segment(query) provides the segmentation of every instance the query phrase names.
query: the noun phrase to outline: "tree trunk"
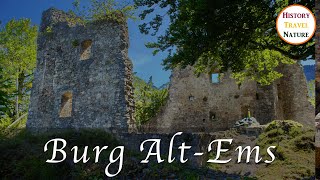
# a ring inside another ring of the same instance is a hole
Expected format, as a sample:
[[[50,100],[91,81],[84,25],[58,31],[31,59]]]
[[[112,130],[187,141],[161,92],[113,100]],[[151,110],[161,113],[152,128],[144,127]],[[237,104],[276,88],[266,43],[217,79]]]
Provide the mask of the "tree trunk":
[[[17,76],[16,79],[16,91],[17,91],[15,103],[15,115],[16,117],[14,118],[18,119],[19,117],[19,92],[18,94],[19,88],[19,76]]]
[[[16,78],[16,89],[15,110],[16,119],[18,119],[20,117],[19,112],[20,114],[19,110],[20,106],[19,105],[19,100],[21,101],[23,98],[23,85],[25,78],[25,74],[24,72],[20,72],[20,69],[18,75]]]
[[[20,101],[24,100],[23,99],[24,91],[23,93],[24,89],[23,91],[25,79],[26,77],[24,72],[22,72],[19,74],[18,85],[18,96]],[[21,110],[21,107],[20,108]]]

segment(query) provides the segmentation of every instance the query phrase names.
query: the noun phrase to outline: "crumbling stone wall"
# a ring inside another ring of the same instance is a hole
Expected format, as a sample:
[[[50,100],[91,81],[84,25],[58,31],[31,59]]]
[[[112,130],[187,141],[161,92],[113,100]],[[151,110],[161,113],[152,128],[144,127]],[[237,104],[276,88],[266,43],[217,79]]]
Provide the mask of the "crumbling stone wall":
[[[314,120],[315,116],[314,113],[315,109],[308,100],[308,88],[305,75],[304,74],[302,66],[295,64],[291,65],[281,66],[280,72],[284,75],[278,82],[276,82],[277,86],[278,96],[277,110],[277,114],[279,114],[278,119],[294,120],[303,124],[307,125],[314,126]]]
[[[126,132],[135,130],[132,78],[132,64],[128,57],[128,38],[127,25],[123,23],[114,22],[106,20],[84,24],[79,23],[76,21],[70,21],[70,15],[61,11],[51,8],[43,13],[38,42],[37,66],[35,71],[28,119],[27,124],[27,128],[33,131],[44,131],[48,129],[83,128],[101,128],[113,132]]]
[[[284,73],[284,77],[269,86],[261,86],[252,81],[248,81],[239,86],[236,84],[235,80],[231,78],[229,72],[222,75],[219,83],[212,82],[211,76],[207,74],[203,74],[199,77],[194,76],[194,70],[191,66],[184,69],[174,69],[172,75],[169,90],[169,99],[159,114],[142,128],[146,132],[164,132],[173,133],[177,131],[190,132],[214,132],[229,129],[233,127],[235,122],[247,116],[250,108],[251,116],[255,117],[261,125],[276,119],[291,119],[309,125],[313,124],[314,114],[314,109],[308,101],[307,94],[308,96],[306,80],[301,65],[296,64],[280,67],[280,72]]]

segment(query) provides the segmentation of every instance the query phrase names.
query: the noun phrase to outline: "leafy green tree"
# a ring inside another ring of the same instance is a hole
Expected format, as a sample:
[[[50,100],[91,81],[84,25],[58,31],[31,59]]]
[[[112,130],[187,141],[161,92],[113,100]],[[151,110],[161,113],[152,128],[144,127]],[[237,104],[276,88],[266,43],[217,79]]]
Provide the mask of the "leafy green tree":
[[[0,117],[3,116],[7,115],[12,116],[12,114],[11,110],[13,109],[12,106],[12,100],[11,102],[12,96],[8,92],[14,88],[14,87],[13,83],[9,80],[7,80],[3,79],[3,68],[0,68]]]
[[[310,40],[308,43],[298,46],[290,45],[282,41],[277,35],[275,22],[277,15],[284,7],[296,3],[301,4],[312,10],[315,4],[314,0],[214,0],[135,0],[136,5],[144,9],[140,15],[140,19],[147,20],[153,15],[151,21],[140,24],[140,31],[145,34],[150,34],[157,37],[157,41],[148,43],[147,47],[154,49],[154,54],[160,51],[168,51],[169,55],[165,58],[163,63],[167,69],[192,65],[196,67],[196,73],[211,72],[217,69],[224,71],[230,70],[234,73],[234,77],[240,82],[247,78],[255,80],[262,84],[269,84],[274,80],[282,76],[275,68],[282,64],[290,64],[296,62],[292,60],[303,60],[314,56],[314,40]],[[163,21],[170,21],[170,25],[163,34],[158,34]]]
[[[138,127],[139,126],[147,122],[159,112],[161,107],[164,105],[167,99],[168,95],[168,90],[167,88],[161,89],[156,88],[153,84],[152,79],[152,77],[150,77],[148,83],[136,76],[134,76],[134,80],[133,84],[135,89],[134,94],[135,103],[136,107],[135,112],[135,116]]]
[[[36,62],[36,50],[37,26],[31,24],[31,20],[27,19],[13,20],[15,19],[11,20],[5,25],[0,29],[0,63],[1,75],[0,80],[1,86],[0,90],[1,98],[0,98],[4,104],[2,111],[11,117],[19,118],[20,114],[20,110],[26,112],[28,103],[29,91],[32,85],[32,77]],[[12,107],[10,104],[12,100],[12,97],[14,97],[14,111],[9,112]]]

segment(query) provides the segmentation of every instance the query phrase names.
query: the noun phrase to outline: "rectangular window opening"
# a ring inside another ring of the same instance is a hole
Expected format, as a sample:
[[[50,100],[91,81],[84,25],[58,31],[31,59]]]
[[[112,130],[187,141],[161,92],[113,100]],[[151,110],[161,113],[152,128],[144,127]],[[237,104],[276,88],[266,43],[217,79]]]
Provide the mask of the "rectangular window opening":
[[[211,81],[213,84],[217,84],[221,83],[222,75],[224,74],[220,73],[212,73],[211,76]]]
[[[209,117],[211,121],[216,121],[217,120],[216,115],[214,112],[210,111],[209,113]]]
[[[92,40],[86,40],[82,42],[81,43],[81,51],[80,60],[86,60],[90,58],[91,56],[91,50],[92,44]]]
[[[189,101],[194,101],[194,96],[192,95],[189,96]]]
[[[66,92],[62,95],[61,99],[60,110],[59,117],[71,117],[72,113],[72,93],[70,92]]]

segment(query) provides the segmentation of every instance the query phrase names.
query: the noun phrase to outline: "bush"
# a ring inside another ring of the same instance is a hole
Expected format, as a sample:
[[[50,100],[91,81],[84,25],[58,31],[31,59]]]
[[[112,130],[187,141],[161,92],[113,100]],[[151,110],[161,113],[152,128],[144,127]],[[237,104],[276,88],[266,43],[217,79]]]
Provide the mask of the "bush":
[[[3,116],[5,117],[0,118],[0,131],[2,131],[6,129],[12,122],[12,118],[11,118],[7,116]]]
[[[135,90],[134,95],[136,108],[135,111],[135,118],[138,126],[147,122],[152,118],[156,116],[160,111],[160,108],[165,105],[168,95],[168,89],[164,88],[165,89],[159,89],[153,86],[152,79],[151,77],[148,83],[147,83],[141,79],[135,76],[134,83],[133,83]]]
[[[315,150],[315,146],[314,142],[315,142],[314,136],[314,132],[312,131],[307,131],[307,132],[301,135],[302,136],[297,136],[297,137],[293,139],[293,144],[297,150],[304,150],[306,151]]]
[[[281,129],[287,132],[291,130],[293,128],[300,129],[304,126],[303,125],[295,121],[289,120],[275,120],[268,124],[266,130],[265,130],[266,132],[270,131],[274,129]]]

